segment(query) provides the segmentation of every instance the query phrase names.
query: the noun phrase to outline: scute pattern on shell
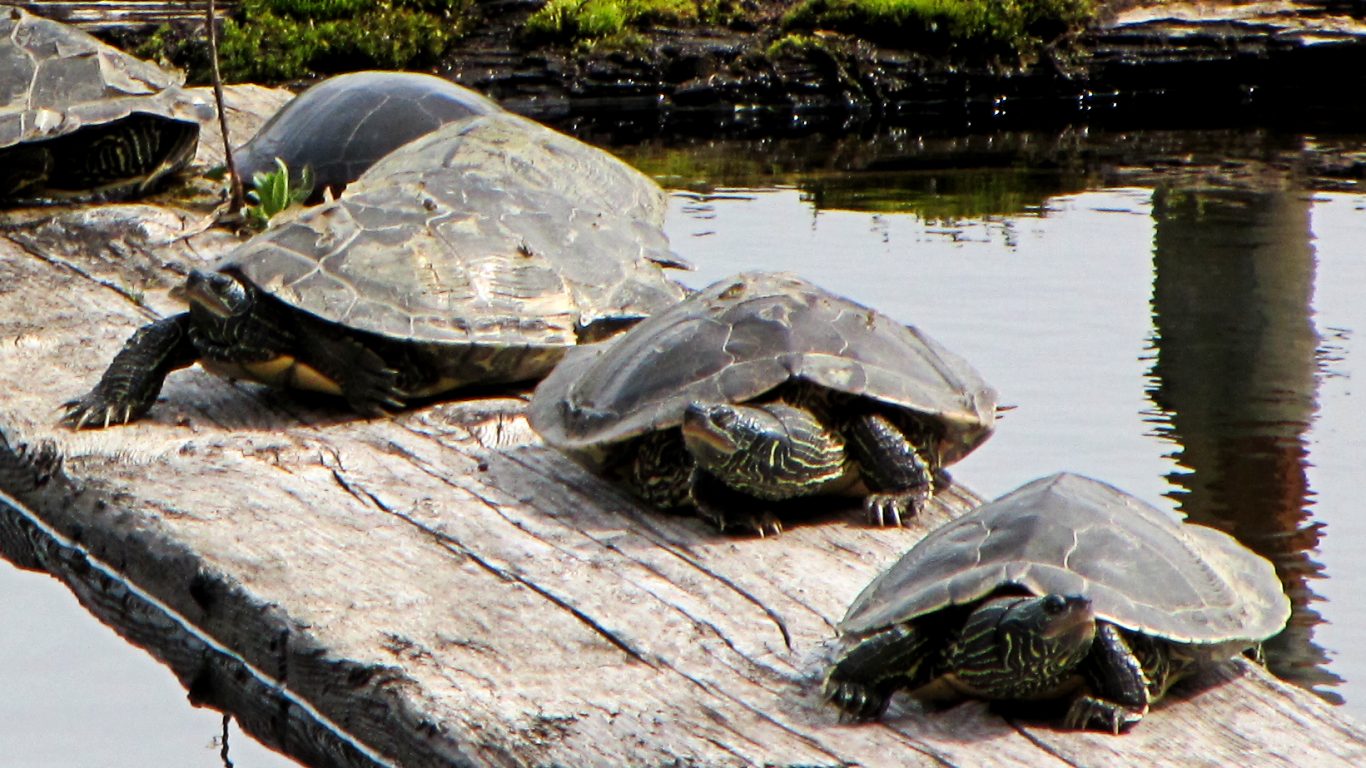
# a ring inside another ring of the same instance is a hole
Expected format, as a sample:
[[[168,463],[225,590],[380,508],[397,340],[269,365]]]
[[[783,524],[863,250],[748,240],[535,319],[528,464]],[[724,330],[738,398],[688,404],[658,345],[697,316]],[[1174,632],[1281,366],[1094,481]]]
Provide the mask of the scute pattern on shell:
[[[601,319],[642,318],[682,299],[683,290],[659,269],[672,258],[662,229],[639,217],[663,203],[661,190],[650,180],[609,155],[534,122],[504,112],[456,121],[398,150],[364,173],[341,198],[309,210],[239,246],[218,267],[239,271],[263,289],[290,304],[331,321],[402,340],[437,343],[566,346],[576,343],[576,328]]]
[[[750,272],[719,281],[684,302],[651,318],[613,342],[574,349],[538,389],[531,411],[532,424],[553,445],[570,450],[588,448],[679,425],[689,402],[746,402],[789,380],[802,380],[848,394],[865,396],[940,421],[947,433],[942,460],[951,464],[986,438],[994,425],[996,394],[967,363],[919,331],[787,273]]]
[[[324,187],[344,187],[378,160],[404,144],[459,118],[498,112],[501,108],[494,102],[473,91],[433,75],[412,72],[362,71],[331,77],[309,88],[280,109],[235,155],[240,173],[246,180],[261,172],[274,170],[277,156],[292,170],[311,167],[319,200]]]
[[[1221,531],[1182,522],[1105,483],[1067,472],[1036,480],[933,531],[859,594],[840,626],[842,633],[866,634],[950,606],[974,602],[1005,584],[1016,584],[1033,593],[1082,594],[1089,598],[1098,617],[1120,626],[1173,641],[1197,644],[1251,644],[1277,633],[1289,618],[1290,606],[1272,564]]]
[[[139,111],[194,123],[202,106],[179,90],[182,77],[124,53],[75,28],[31,14],[14,7],[0,5],[0,147],[68,134],[82,127],[114,121]]]

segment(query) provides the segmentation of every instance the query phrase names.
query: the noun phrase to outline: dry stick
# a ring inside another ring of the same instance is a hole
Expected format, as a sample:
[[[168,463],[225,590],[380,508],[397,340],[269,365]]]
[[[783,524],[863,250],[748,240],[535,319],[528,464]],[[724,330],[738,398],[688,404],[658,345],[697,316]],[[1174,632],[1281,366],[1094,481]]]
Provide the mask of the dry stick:
[[[231,195],[231,211],[238,211],[242,209],[244,202],[242,182],[237,173],[230,142],[220,74],[215,21],[215,0],[206,0],[206,18],[211,64],[212,83],[223,141]]]
[[[229,726],[231,719],[231,715],[224,714],[222,718],[222,727],[220,756],[224,768],[234,768],[234,765],[229,756]]]

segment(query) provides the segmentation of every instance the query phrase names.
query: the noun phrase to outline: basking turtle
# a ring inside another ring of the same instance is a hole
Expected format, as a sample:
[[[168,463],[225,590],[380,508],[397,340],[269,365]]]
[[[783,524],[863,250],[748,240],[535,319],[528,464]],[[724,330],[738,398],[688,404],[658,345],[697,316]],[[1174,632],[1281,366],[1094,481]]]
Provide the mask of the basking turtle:
[[[858,717],[879,716],[892,693],[901,688],[928,702],[969,696],[1005,700],[1072,698],[1064,725],[1077,729],[1097,727],[1116,733],[1140,719],[1173,682],[1204,664],[1227,660],[1281,630],[1291,608],[1272,565],[1221,531],[1178,521],[1108,484],[1065,472],[1036,480],[928,534],[858,596],[838,629],[858,641],[844,651],[827,673],[824,692],[837,706]]]
[[[765,534],[782,530],[771,503],[819,494],[861,493],[872,522],[897,525],[929,495],[939,468],[962,458],[988,437],[994,427],[996,395],[969,365],[917,330],[789,274],[753,272],[722,280],[609,343],[574,349],[536,391],[530,410],[531,424],[552,445],[621,480],[646,501],[663,508],[693,507],[723,528],[740,523]]]
[[[196,149],[200,127],[196,113],[201,107],[179,89],[180,79],[151,64],[129,56],[72,27],[32,15],[18,8],[0,6],[0,204],[113,199],[138,195],[190,162]]]
[[[67,420],[78,427],[128,422],[149,410],[168,372],[198,362],[220,374],[341,395],[357,411],[369,414],[468,385],[527,381],[544,375],[573,343],[601,337],[683,298],[683,289],[665,276],[661,265],[675,265],[662,230],[663,194],[657,185],[610,155],[526,119],[499,112],[452,123],[391,155],[360,178],[344,197],[309,210],[237,247],[211,272],[193,271],[183,288],[190,310],[146,326],[131,338],[90,394],[68,404]]]
[[[330,188],[334,196],[385,155],[412,140],[457,119],[500,111],[500,106],[480,94],[433,75],[390,71],[363,71],[330,77],[307,89],[277,112],[234,156],[240,175],[248,180],[259,172],[274,171],[276,158],[284,161],[296,187],[305,166],[312,170],[314,186],[309,202],[321,201],[324,189]]]

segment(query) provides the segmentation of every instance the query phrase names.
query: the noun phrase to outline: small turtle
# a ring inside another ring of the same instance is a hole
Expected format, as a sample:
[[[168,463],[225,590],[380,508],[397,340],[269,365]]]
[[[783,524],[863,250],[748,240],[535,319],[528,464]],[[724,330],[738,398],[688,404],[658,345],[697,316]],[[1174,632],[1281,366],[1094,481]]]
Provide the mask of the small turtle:
[[[855,640],[829,669],[823,690],[832,703],[856,717],[880,716],[891,694],[901,688],[928,702],[974,697],[998,700],[1071,699],[1064,726],[1075,729],[1095,727],[1116,733],[1141,719],[1172,683],[1206,664],[1228,660],[1281,630],[1291,613],[1273,565],[1219,530],[1181,522],[1105,483],[1064,472],[1034,481],[931,532],[860,593],[838,629]]]
[[[399,147],[454,120],[501,111],[496,103],[473,91],[433,75],[390,71],[363,71],[330,77],[307,89],[283,107],[234,156],[240,175],[249,180],[257,173],[275,170],[277,158],[285,162],[296,187],[305,168],[311,169],[314,185],[308,203],[322,201],[325,188],[337,194],[381,158]]]
[[[0,204],[104,200],[131,197],[148,191],[161,179],[187,165],[194,156],[200,129],[197,112],[204,108],[179,89],[180,78],[119,51],[74,28],[12,7],[0,7]]]
[[[752,272],[722,280],[610,342],[574,350],[537,389],[530,410],[531,424],[552,445],[622,481],[647,502],[666,509],[693,507],[723,528],[740,523],[763,534],[781,531],[772,503],[819,494],[860,494],[873,523],[898,524],[929,496],[939,468],[962,458],[990,435],[995,422],[996,394],[971,367],[921,332],[790,274]]]
[[[311,209],[237,247],[211,272],[193,271],[182,288],[191,310],[143,327],[127,343],[90,394],[67,404],[66,420],[79,428],[131,421],[150,409],[168,372],[198,362],[221,375],[341,395],[358,412],[371,414],[468,385],[528,381],[544,375],[573,343],[607,334],[682,299],[684,289],[666,277],[660,266],[676,266],[662,230],[664,194],[652,181],[605,153],[531,121],[505,112],[454,122],[392,154],[357,181],[344,197]]]

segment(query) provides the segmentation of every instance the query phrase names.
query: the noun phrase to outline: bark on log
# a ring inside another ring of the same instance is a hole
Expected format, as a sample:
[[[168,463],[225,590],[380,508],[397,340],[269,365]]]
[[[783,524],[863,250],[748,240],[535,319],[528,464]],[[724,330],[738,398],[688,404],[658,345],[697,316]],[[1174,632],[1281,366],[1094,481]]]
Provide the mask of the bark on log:
[[[519,397],[459,401],[415,409],[385,420],[359,420],[332,404],[230,383],[195,368],[173,375],[149,418],[130,426],[79,434],[56,425],[59,403],[85,392],[133,329],[176,308],[165,292],[189,267],[206,265],[236,240],[222,230],[194,231],[206,212],[142,205],[11,213],[0,243],[0,371],[6,396],[0,406],[0,551],[24,567],[46,569],[68,584],[92,612],[173,668],[195,701],[233,713],[250,733],[310,765],[505,766],[1168,765],[1352,766],[1366,763],[1362,727],[1329,705],[1239,660],[1182,687],[1124,737],[1059,731],[1047,724],[1001,716],[974,702],[927,716],[900,702],[880,724],[842,725],[817,694],[835,623],[858,590],[920,535],[976,501],[964,488],[953,488],[906,530],[869,530],[852,511],[799,524],[777,539],[724,538],[699,521],[655,514],[536,442],[525,426]],[[128,214],[139,226],[110,227]]]

